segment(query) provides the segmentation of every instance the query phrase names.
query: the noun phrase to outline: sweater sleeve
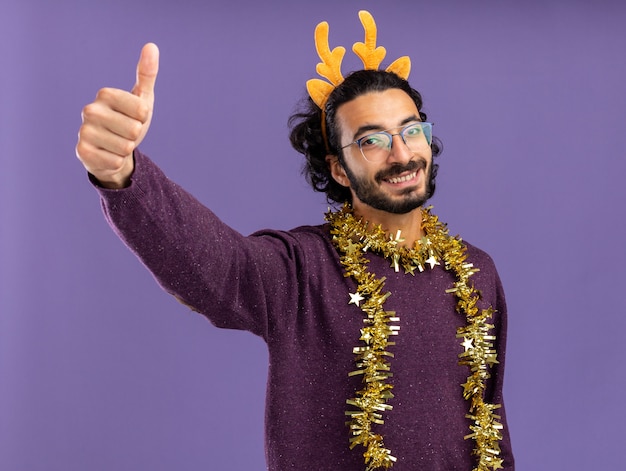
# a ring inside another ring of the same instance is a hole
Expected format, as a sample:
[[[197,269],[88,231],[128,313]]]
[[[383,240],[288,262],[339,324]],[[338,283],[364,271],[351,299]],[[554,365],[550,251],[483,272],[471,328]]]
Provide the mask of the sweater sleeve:
[[[507,422],[504,404],[503,391],[503,387],[505,363],[507,328],[507,309],[504,292],[500,278],[494,268],[496,288],[496,301],[494,305],[495,313],[498,321],[494,322],[496,333],[495,349],[498,353],[498,362],[492,370],[493,380],[493,389],[487,391],[487,400],[502,406],[496,413],[501,416],[501,422],[503,426],[503,437],[501,441],[501,457],[503,460],[503,469],[509,471],[514,471],[515,467],[515,463],[511,445],[510,433]]]
[[[498,363],[490,368],[491,377],[488,383],[485,395],[485,400],[490,403],[502,405],[495,413],[501,416],[501,422],[503,426],[502,437],[500,444],[503,470],[514,471],[515,467],[514,457],[512,452],[510,434],[506,418],[503,395],[507,331],[507,307],[502,283],[492,258],[486,253],[476,247],[470,246],[471,258],[476,257],[476,266],[480,266],[480,272],[476,276],[476,286],[482,291],[481,308],[493,307],[494,311],[492,322],[494,326],[493,333],[496,337],[494,347],[497,353]]]
[[[119,190],[108,190],[95,185],[100,195],[105,218],[114,231],[149,270],[164,289],[190,308],[208,317],[211,322],[219,327],[248,330],[266,339],[270,327],[269,312],[295,312],[297,297],[298,243],[289,232],[267,231],[261,236],[244,237],[223,223],[207,208],[167,177],[147,156],[135,150],[135,169],[129,187]]]

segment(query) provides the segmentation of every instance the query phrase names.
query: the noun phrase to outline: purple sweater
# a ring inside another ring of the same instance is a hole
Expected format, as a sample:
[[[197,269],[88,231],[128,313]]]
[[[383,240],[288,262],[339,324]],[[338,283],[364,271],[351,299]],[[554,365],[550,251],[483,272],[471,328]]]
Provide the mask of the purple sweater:
[[[265,339],[269,350],[269,367],[266,406],[266,453],[269,470],[364,470],[361,446],[348,450],[349,431],[345,423],[346,399],[353,398],[362,378],[347,375],[356,368],[352,348],[358,345],[363,312],[349,301],[349,292],[355,293],[355,281],[345,277],[326,226],[307,226],[288,231],[266,230],[244,237],[223,223],[208,209],[170,180],[145,155],[135,152],[136,167],[129,187],[122,190],[99,189],[105,216],[114,230],[154,275],[163,288],[219,327],[247,330]],[[475,464],[471,453],[475,443],[462,437],[468,434],[467,405],[460,385],[467,380],[468,368],[457,364],[462,348],[455,334],[465,319],[455,311],[455,297],[444,292],[453,284],[453,276],[439,267],[413,276],[394,272],[384,258],[372,254],[369,268],[379,276],[386,276],[386,289],[392,293],[384,308],[397,311],[401,328],[392,351],[393,410],[386,413],[385,424],[377,428],[397,460],[394,471],[472,470]],[[484,252],[468,244],[469,260],[481,269],[472,279],[482,293],[482,309],[491,305],[497,310],[494,319],[499,364],[493,368],[486,401],[501,404],[506,332],[506,306],[501,284],[492,259]],[[506,471],[514,468],[504,407],[500,411],[505,428],[501,447]]]

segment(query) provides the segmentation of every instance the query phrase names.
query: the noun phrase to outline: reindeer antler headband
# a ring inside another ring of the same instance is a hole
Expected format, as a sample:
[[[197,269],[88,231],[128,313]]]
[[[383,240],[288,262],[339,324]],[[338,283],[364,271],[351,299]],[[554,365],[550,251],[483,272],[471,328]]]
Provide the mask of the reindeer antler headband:
[[[328,80],[328,82],[318,79],[311,79],[306,82],[308,92],[313,101],[323,110],[330,93],[343,82],[344,78],[341,72],[341,65],[345,52],[345,47],[339,46],[330,51],[328,39],[329,26],[327,22],[320,22],[315,29],[315,43],[317,52],[322,62],[318,63],[316,67],[317,73]],[[362,60],[365,70],[378,70],[379,66],[386,54],[386,49],[381,46],[376,47],[377,30],[375,22],[369,11],[361,10],[358,15],[365,31],[364,42],[356,42],[353,46],[353,52]],[[387,67],[386,71],[395,73],[406,80],[410,72],[410,59],[407,55],[399,58]]]
[[[328,40],[329,26],[325,20],[317,25],[315,31],[315,43],[317,52],[322,62],[318,63],[316,67],[317,73],[328,80],[328,82],[316,78],[308,80],[306,84],[309,95],[322,111],[322,133],[328,151],[328,144],[326,135],[325,106],[329,96],[335,88],[345,80],[341,72],[341,65],[345,52],[345,48],[340,46],[330,49]],[[353,46],[352,50],[362,61],[364,65],[364,70],[378,70],[380,65],[386,54],[386,49],[381,46],[376,47],[377,28],[372,15],[368,11],[360,10],[359,17],[365,32],[364,42],[356,42]],[[384,70],[396,74],[406,80],[410,72],[410,59],[407,55],[397,59]]]

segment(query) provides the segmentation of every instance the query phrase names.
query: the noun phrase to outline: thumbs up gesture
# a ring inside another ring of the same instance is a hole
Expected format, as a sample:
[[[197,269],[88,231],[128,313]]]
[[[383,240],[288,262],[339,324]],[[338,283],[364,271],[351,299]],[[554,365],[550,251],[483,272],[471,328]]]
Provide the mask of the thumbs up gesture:
[[[97,94],[95,101],[85,106],[82,112],[82,124],[80,128],[76,152],[78,158],[89,172],[106,188],[121,188],[128,186],[134,168],[133,151],[141,143],[149,128],[154,109],[154,87],[158,71],[159,51],[155,44],[150,43],[143,46],[137,68],[136,83],[130,92],[111,88],[102,88]]]

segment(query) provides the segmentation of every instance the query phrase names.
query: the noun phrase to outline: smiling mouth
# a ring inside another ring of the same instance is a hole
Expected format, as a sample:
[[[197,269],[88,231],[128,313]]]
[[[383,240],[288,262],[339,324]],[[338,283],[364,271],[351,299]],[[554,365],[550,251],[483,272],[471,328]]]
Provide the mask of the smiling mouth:
[[[389,178],[385,180],[389,183],[396,184],[402,183],[413,180],[417,175],[417,171],[416,171],[406,175],[397,177]]]

